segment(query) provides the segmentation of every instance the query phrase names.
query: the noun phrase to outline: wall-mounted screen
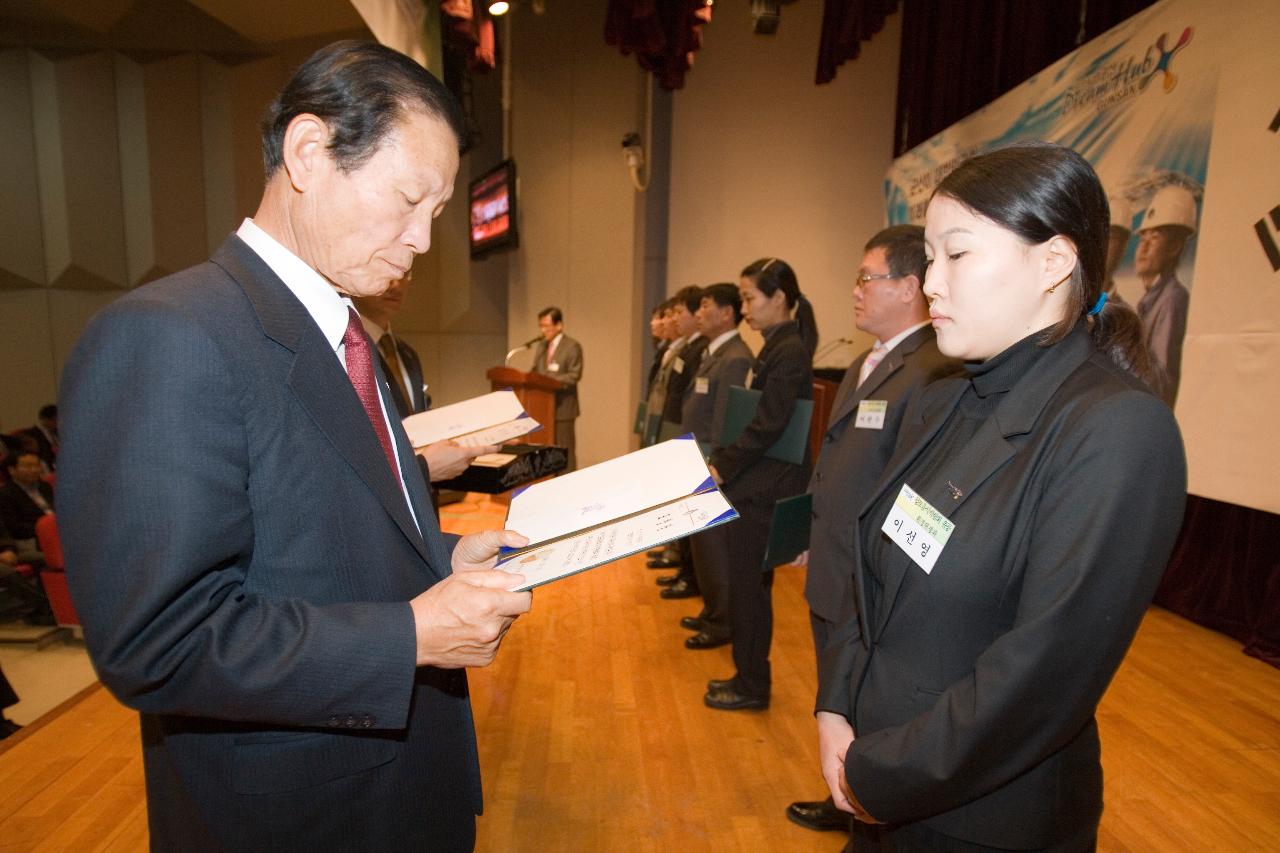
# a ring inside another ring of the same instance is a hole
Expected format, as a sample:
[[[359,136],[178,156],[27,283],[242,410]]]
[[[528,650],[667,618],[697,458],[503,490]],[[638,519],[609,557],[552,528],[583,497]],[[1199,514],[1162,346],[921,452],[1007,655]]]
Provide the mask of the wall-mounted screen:
[[[507,160],[472,181],[469,187],[470,221],[470,251],[473,258],[480,257],[494,250],[518,247],[516,192],[516,176],[514,162]]]

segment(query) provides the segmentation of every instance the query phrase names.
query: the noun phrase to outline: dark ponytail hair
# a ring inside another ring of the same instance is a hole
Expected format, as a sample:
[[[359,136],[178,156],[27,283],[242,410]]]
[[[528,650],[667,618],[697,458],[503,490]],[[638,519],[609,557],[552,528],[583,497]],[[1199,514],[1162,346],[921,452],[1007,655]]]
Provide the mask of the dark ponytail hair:
[[[750,279],[766,297],[772,297],[779,289],[783,292],[788,309],[795,310],[800,335],[808,350],[811,360],[818,344],[818,333],[815,315],[811,304],[800,291],[796,274],[789,264],[778,258],[762,258],[750,264],[741,271],[741,277]]]
[[[1047,142],[1027,142],[1000,148],[971,158],[952,171],[933,192],[955,200],[978,215],[1011,232],[1030,245],[1039,245],[1059,235],[1071,240],[1077,251],[1077,263],[1065,284],[1069,287],[1066,317],[1048,329],[1039,344],[1047,347],[1064,339],[1082,317],[1087,317],[1095,344],[1121,366],[1150,383],[1153,376],[1139,318],[1133,309],[1116,301],[1108,301],[1099,314],[1090,314],[1103,292],[1110,221],[1109,205],[1104,189],[1089,162],[1072,149]]]

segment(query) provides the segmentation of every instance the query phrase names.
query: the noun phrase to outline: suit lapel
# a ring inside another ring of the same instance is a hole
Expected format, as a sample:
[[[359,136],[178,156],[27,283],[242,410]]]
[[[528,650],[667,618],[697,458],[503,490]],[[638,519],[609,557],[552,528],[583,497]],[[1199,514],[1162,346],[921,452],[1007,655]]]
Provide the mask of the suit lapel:
[[[888,464],[884,473],[861,505],[854,528],[855,558],[861,563],[861,526],[875,522],[867,517],[869,511],[887,490],[893,486],[940,430],[968,386],[967,380],[957,380],[952,382],[943,381],[934,386],[936,397],[920,408],[919,415],[909,422],[904,418],[899,438],[902,442]],[[854,572],[861,625],[869,627],[870,637],[863,631],[864,643],[875,640],[879,635],[905,572],[886,570],[883,592],[876,610],[874,623],[866,604],[867,599],[862,569],[859,565]]]
[[[1009,392],[959,453],[949,460],[935,480],[911,484],[914,490],[944,515],[951,518],[980,487],[1016,453],[1017,448],[1009,439],[1029,432],[1050,399],[1064,381],[1094,350],[1086,327],[1082,323],[1065,339],[1045,352]],[[944,380],[935,385],[942,396],[923,413],[924,428],[917,433],[909,448],[901,448],[891,461],[889,473],[880,482],[872,499],[863,506],[860,516],[861,523],[869,509],[905,472],[939,431],[969,385],[967,380]],[[872,640],[877,640],[887,625],[895,600],[907,573],[917,569],[912,562],[895,560],[885,566],[883,594],[877,610]]]
[[[314,422],[358,476],[367,485],[417,551],[429,562],[429,555],[379,441],[346,372],[306,310],[266,264],[234,235],[223,244],[212,259],[238,281],[256,310],[265,335],[295,353],[286,383]],[[380,388],[387,383],[375,361]],[[395,412],[393,402],[384,398],[388,411]]]

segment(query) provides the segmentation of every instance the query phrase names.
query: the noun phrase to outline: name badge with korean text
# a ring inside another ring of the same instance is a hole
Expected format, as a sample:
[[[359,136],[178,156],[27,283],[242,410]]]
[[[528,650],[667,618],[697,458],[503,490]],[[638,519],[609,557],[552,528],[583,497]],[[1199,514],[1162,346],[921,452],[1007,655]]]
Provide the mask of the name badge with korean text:
[[[709,394],[709,377],[696,377],[694,385],[694,393],[699,394]]]
[[[954,531],[955,525],[904,482],[881,529],[901,549],[927,574],[931,572],[938,557]]]
[[[560,368],[559,364],[556,362],[551,362],[547,365],[549,370],[555,372],[559,372]]]
[[[679,374],[683,374],[685,367],[685,363],[683,359],[679,357],[675,357],[673,364],[673,371]]]
[[[855,419],[855,428],[879,430],[883,428],[887,407],[887,400],[866,400],[860,401]]]

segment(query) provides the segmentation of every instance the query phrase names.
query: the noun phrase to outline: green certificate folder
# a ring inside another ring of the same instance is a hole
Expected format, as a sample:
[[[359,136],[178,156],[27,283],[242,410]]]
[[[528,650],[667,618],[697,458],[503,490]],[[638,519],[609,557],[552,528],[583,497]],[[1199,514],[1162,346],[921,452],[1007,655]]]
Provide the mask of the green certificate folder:
[[[634,434],[643,436],[647,417],[647,401],[640,401],[637,410],[633,427]]]
[[[792,416],[781,436],[766,453],[766,457],[798,465],[803,463],[807,446],[808,433],[813,413],[813,400],[797,400]],[[733,443],[743,432],[754,416],[763,392],[733,385],[729,390],[719,446],[727,446]]]
[[[771,521],[763,567],[766,570],[790,563],[809,547],[812,512],[812,497],[809,492],[780,500],[776,503]]]

